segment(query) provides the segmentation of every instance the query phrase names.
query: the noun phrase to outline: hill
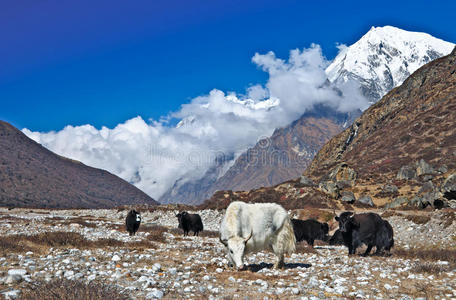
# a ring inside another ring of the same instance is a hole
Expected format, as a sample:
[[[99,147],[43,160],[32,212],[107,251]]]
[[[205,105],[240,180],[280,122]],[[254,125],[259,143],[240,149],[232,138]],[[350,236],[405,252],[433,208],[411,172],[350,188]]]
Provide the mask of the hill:
[[[121,205],[138,204],[156,205],[158,203],[137,188],[116,176],[104,170],[89,167],[79,162],[55,154],[29,138],[20,131],[8,123],[0,121],[0,206],[15,207],[64,208],[110,208]]]

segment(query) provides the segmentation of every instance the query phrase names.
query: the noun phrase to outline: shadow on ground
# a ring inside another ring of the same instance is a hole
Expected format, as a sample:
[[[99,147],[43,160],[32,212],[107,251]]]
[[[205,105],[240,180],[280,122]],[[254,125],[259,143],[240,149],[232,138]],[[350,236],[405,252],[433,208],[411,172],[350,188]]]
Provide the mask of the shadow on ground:
[[[247,266],[247,270],[251,271],[252,272],[257,272],[263,269],[267,268],[268,269],[272,269],[274,264],[266,263],[263,262],[259,264],[251,264]],[[295,263],[286,263],[284,267],[286,269],[304,268],[308,268],[311,267],[311,264]]]

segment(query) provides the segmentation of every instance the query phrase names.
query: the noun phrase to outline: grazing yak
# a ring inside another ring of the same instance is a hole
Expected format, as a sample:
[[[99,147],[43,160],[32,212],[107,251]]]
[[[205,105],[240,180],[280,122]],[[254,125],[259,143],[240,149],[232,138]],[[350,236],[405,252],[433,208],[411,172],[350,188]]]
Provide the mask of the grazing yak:
[[[329,231],[329,227],[327,223],[321,223],[313,219],[306,220],[292,219],[292,223],[297,243],[298,241],[306,240],[309,245],[313,247],[314,245],[314,240],[321,240],[325,241],[329,238],[327,236]]]
[[[189,214],[189,213],[185,211],[177,214],[176,216],[178,219],[179,224],[178,227],[179,228],[183,229],[184,233],[184,236],[188,235],[189,230],[194,232],[194,236],[198,236],[199,232],[204,230],[203,229],[203,224],[201,218],[199,214]]]
[[[344,240],[344,244],[348,247],[349,254],[355,254],[357,248],[363,244],[363,243],[367,245],[367,249],[363,255],[365,256],[369,254],[374,245],[377,249],[375,254],[379,254],[383,249],[388,250],[394,245],[393,236],[393,231],[391,225],[377,214],[373,213],[365,213],[354,215],[350,212],[345,212],[335,218],[339,223],[339,229],[342,234]]]
[[[220,240],[226,248],[227,254],[230,264],[239,269],[245,269],[243,258],[245,254],[265,250],[272,250],[277,257],[277,261],[274,265],[274,268],[282,268],[284,265],[284,253],[290,254],[295,251],[295,247],[296,241],[291,222],[286,210],[280,205],[273,203],[260,203],[250,204],[237,201],[231,203],[228,207],[222,221],[220,229]]]
[[[141,218],[140,214],[136,211],[134,210],[130,210],[126,218],[126,229],[129,233],[130,236],[135,235],[135,234],[139,228],[141,222]]]

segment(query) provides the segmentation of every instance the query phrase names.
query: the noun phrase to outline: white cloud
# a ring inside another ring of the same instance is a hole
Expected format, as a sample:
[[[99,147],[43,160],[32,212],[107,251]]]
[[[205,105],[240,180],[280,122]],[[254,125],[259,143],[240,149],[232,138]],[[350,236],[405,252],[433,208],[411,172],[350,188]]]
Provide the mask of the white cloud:
[[[328,64],[317,44],[307,49],[290,51],[289,60],[278,59],[273,52],[253,55],[252,61],[269,74],[269,79],[265,85],[254,85],[248,88],[245,95],[227,94],[222,91],[215,89],[206,95],[195,98],[189,103],[183,104],[179,110],[165,117],[160,121],[147,123],[139,116],[122,123],[111,129],[103,127],[99,130],[90,125],[78,126],[68,126],[58,132],[38,133],[24,128],[23,132],[36,141],[58,154],[81,161],[88,165],[105,169],[133,183],[148,194],[157,199],[181,177],[181,182],[200,178],[208,168],[212,166],[217,156],[239,154],[262,137],[271,135],[275,128],[285,126],[296,119],[316,104],[327,104],[343,112],[362,107],[365,101],[353,86],[348,86],[342,91],[350,96],[349,101],[328,85],[325,69]],[[168,127],[167,122],[171,117],[180,120],[177,127]]]

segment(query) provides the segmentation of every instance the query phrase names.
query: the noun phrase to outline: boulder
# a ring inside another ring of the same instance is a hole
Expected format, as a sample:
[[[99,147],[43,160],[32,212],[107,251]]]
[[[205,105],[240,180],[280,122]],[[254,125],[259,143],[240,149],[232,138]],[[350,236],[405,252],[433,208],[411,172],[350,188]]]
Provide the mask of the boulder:
[[[339,189],[335,183],[331,181],[322,181],[324,182],[320,182],[319,186],[320,190],[336,199],[340,197]]]
[[[442,192],[444,197],[449,200],[455,200],[456,198],[456,173],[454,173],[447,177],[443,183],[441,188],[441,192]]]
[[[402,166],[398,172],[396,176],[396,179],[401,180],[403,179],[408,180],[415,179],[417,175],[416,173],[416,169],[414,167],[410,166]]]
[[[434,168],[423,160],[422,158],[420,161],[416,162],[416,172],[418,176],[420,176],[426,174],[436,174],[436,172]]]
[[[373,206],[374,206],[374,204],[372,198],[368,195],[363,195],[358,199],[358,203],[359,202],[366,205]]]
[[[309,178],[305,176],[301,176],[300,181],[300,183],[306,186],[313,187],[317,185]]]
[[[356,200],[354,193],[350,191],[344,191],[343,193],[342,191],[342,196],[340,200],[340,201],[349,203],[351,204],[355,202]]]
[[[351,186],[353,186],[357,177],[357,174],[355,170],[351,168],[346,163],[342,163],[333,168],[333,169],[328,175],[331,180],[335,182],[340,181],[345,181],[350,182]]]
[[[395,208],[403,205],[404,204],[409,202],[409,199],[407,197],[401,196],[396,198],[393,201],[385,205],[385,208]]]
[[[398,189],[396,185],[391,184],[387,184],[382,187],[382,192],[388,194],[394,194],[398,193]]]

